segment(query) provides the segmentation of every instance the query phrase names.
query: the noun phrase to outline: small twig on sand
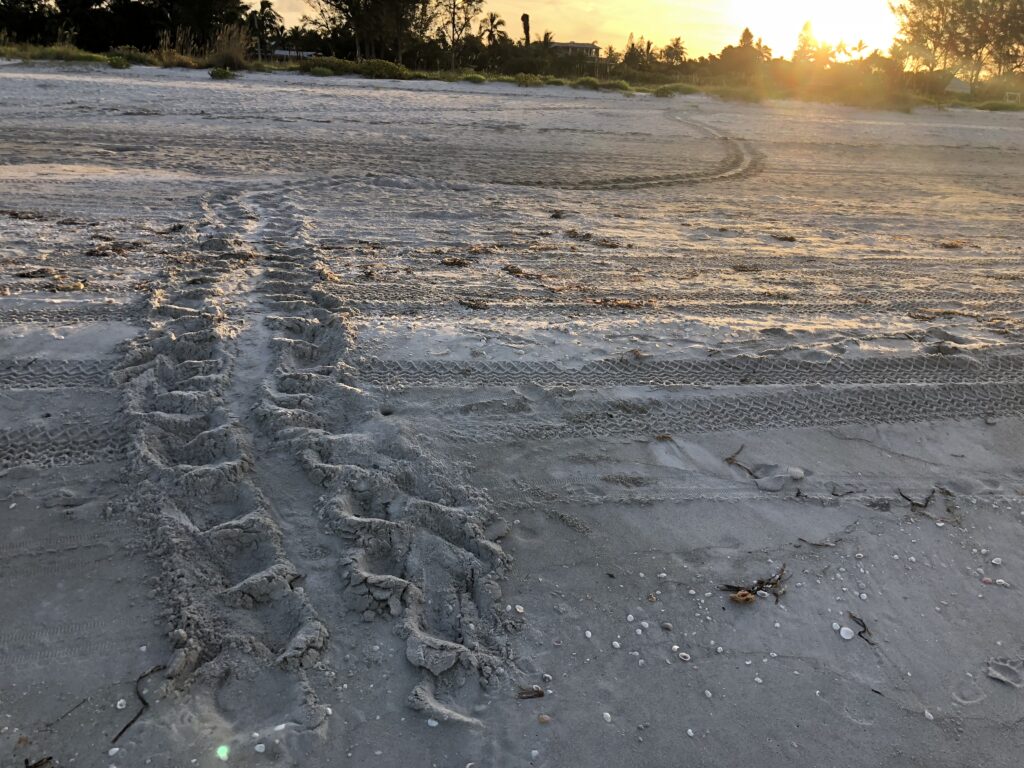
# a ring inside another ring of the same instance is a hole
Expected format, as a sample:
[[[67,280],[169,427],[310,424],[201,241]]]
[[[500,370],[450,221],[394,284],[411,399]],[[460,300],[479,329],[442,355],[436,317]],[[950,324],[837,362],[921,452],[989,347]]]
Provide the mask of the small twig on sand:
[[[545,691],[540,685],[534,685],[529,688],[520,688],[517,694],[517,698],[522,699],[527,699],[540,698],[545,696]]]
[[[918,513],[938,523],[946,524],[950,523],[961,527],[960,514],[955,502],[955,495],[947,489],[939,487],[933,489],[923,501],[918,501],[905,494],[902,490],[897,489],[900,496],[910,504],[911,512]],[[940,517],[929,512],[928,508],[937,492],[945,498],[947,517]]]
[[[30,763],[27,757],[24,761],[25,768],[55,768],[55,764],[52,756],[47,756]]]
[[[722,460],[727,464],[743,470],[751,477],[756,477],[753,471],[738,461],[738,457],[743,451],[745,447],[744,443],[735,453]]]
[[[926,510],[933,498],[936,492],[934,487],[922,503],[917,501],[906,494],[900,489],[897,489],[900,496],[905,500],[910,503],[912,511],[922,511]]]
[[[135,689],[136,695],[142,705],[133,718],[115,735],[111,741],[112,744],[116,743],[127,730],[138,721],[138,720],[150,706],[148,702],[141,693],[140,685],[144,679],[156,672],[165,669],[165,665],[162,664],[152,667],[137,678],[135,685]]]
[[[811,541],[799,536],[798,541],[806,544],[817,547],[826,547],[831,548],[835,547],[838,542],[843,540],[842,539],[838,539],[834,542],[826,540],[821,542],[817,542]]]
[[[851,612],[848,612],[848,617],[862,629],[857,633],[864,641],[873,646],[878,645],[875,641],[871,639],[871,632],[864,621],[862,619]]]
[[[73,706],[53,721],[44,725],[44,730],[48,730],[67,717],[84,704],[90,700],[88,696]]]

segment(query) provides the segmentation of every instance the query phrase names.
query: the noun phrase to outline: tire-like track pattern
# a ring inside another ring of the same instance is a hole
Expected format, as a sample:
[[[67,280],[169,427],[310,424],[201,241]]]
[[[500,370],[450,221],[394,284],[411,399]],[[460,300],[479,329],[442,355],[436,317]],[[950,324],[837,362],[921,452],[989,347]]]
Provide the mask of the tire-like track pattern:
[[[11,430],[0,431],[0,469],[26,465],[45,467],[79,465],[124,459],[127,442],[124,426],[111,419],[92,419],[70,424],[60,424],[49,427],[35,426]]]
[[[40,308],[22,307],[15,309],[0,308],[0,324],[13,324],[17,323],[55,325],[67,325],[88,322],[137,322],[143,319],[144,311],[136,304],[113,303],[109,304],[91,303],[73,306]]]
[[[94,360],[54,360],[34,358],[0,360],[0,389],[95,388],[104,388],[111,387],[110,374],[111,365],[108,361]]]
[[[1024,381],[1024,356],[993,355],[977,358],[953,355],[928,355],[850,359],[839,358],[823,363],[766,357],[741,357],[713,360],[610,359],[597,361],[575,368],[567,368],[551,362],[497,362],[397,361],[366,359],[359,363],[359,377],[361,381],[381,387],[397,389],[424,386],[454,386],[458,387],[534,385],[546,387],[661,386],[797,385],[820,384],[882,384],[1000,382]]]
[[[450,432],[454,439],[467,442],[487,442],[497,433],[507,440],[555,440],[568,437],[621,436],[650,437],[671,433],[693,434],[739,430],[760,430],[866,424],[917,422],[997,416],[1024,416],[1024,383],[1008,384],[965,384],[877,387],[811,388],[778,394],[707,397],[698,396],[668,401],[613,401],[599,409],[580,407],[567,415],[562,422],[546,423],[512,421],[502,422],[500,430],[480,425],[472,429],[457,427]]]

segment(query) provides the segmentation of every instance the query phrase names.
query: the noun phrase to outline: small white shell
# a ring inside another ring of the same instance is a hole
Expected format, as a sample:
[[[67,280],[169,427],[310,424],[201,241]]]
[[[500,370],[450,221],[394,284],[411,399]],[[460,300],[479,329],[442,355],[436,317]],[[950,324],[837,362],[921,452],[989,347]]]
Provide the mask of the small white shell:
[[[851,640],[857,635],[851,628],[843,626],[840,630],[840,635],[842,639],[847,640]]]

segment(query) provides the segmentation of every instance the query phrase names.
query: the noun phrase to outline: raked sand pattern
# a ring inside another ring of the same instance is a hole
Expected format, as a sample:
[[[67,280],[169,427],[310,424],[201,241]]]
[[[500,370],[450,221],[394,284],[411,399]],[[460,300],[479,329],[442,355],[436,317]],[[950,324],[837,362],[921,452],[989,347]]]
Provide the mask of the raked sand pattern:
[[[1024,121],[1018,115],[922,110],[908,116],[793,103],[754,105],[490,85],[379,82],[253,74],[222,84],[199,72],[8,64],[0,67],[0,651],[0,764],[104,766],[670,766],[1017,766],[1024,747],[1024,232]],[[732,600],[722,584],[751,587],[750,600]]]

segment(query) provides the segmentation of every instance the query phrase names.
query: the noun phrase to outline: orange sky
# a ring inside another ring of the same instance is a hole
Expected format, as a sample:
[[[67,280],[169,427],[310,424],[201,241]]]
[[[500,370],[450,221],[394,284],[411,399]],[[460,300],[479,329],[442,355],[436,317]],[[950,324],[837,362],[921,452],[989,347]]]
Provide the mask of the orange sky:
[[[896,22],[888,8],[888,0],[604,0],[561,0],[557,2],[538,0],[488,0],[484,10],[494,10],[506,20],[509,34],[516,38],[522,36],[520,18],[523,12],[530,13],[532,30],[537,36],[550,29],[559,41],[596,41],[604,47],[610,44],[621,50],[630,32],[662,44],[672,37],[682,37],[691,56],[699,56],[736,42],[744,26],[749,26],[778,55],[789,56],[796,46],[796,39],[804,22],[810,20],[818,37],[833,44],[843,40],[851,45],[862,39],[871,48],[888,49],[897,30]],[[308,8],[304,0],[275,0],[275,5],[290,24],[295,24]]]

